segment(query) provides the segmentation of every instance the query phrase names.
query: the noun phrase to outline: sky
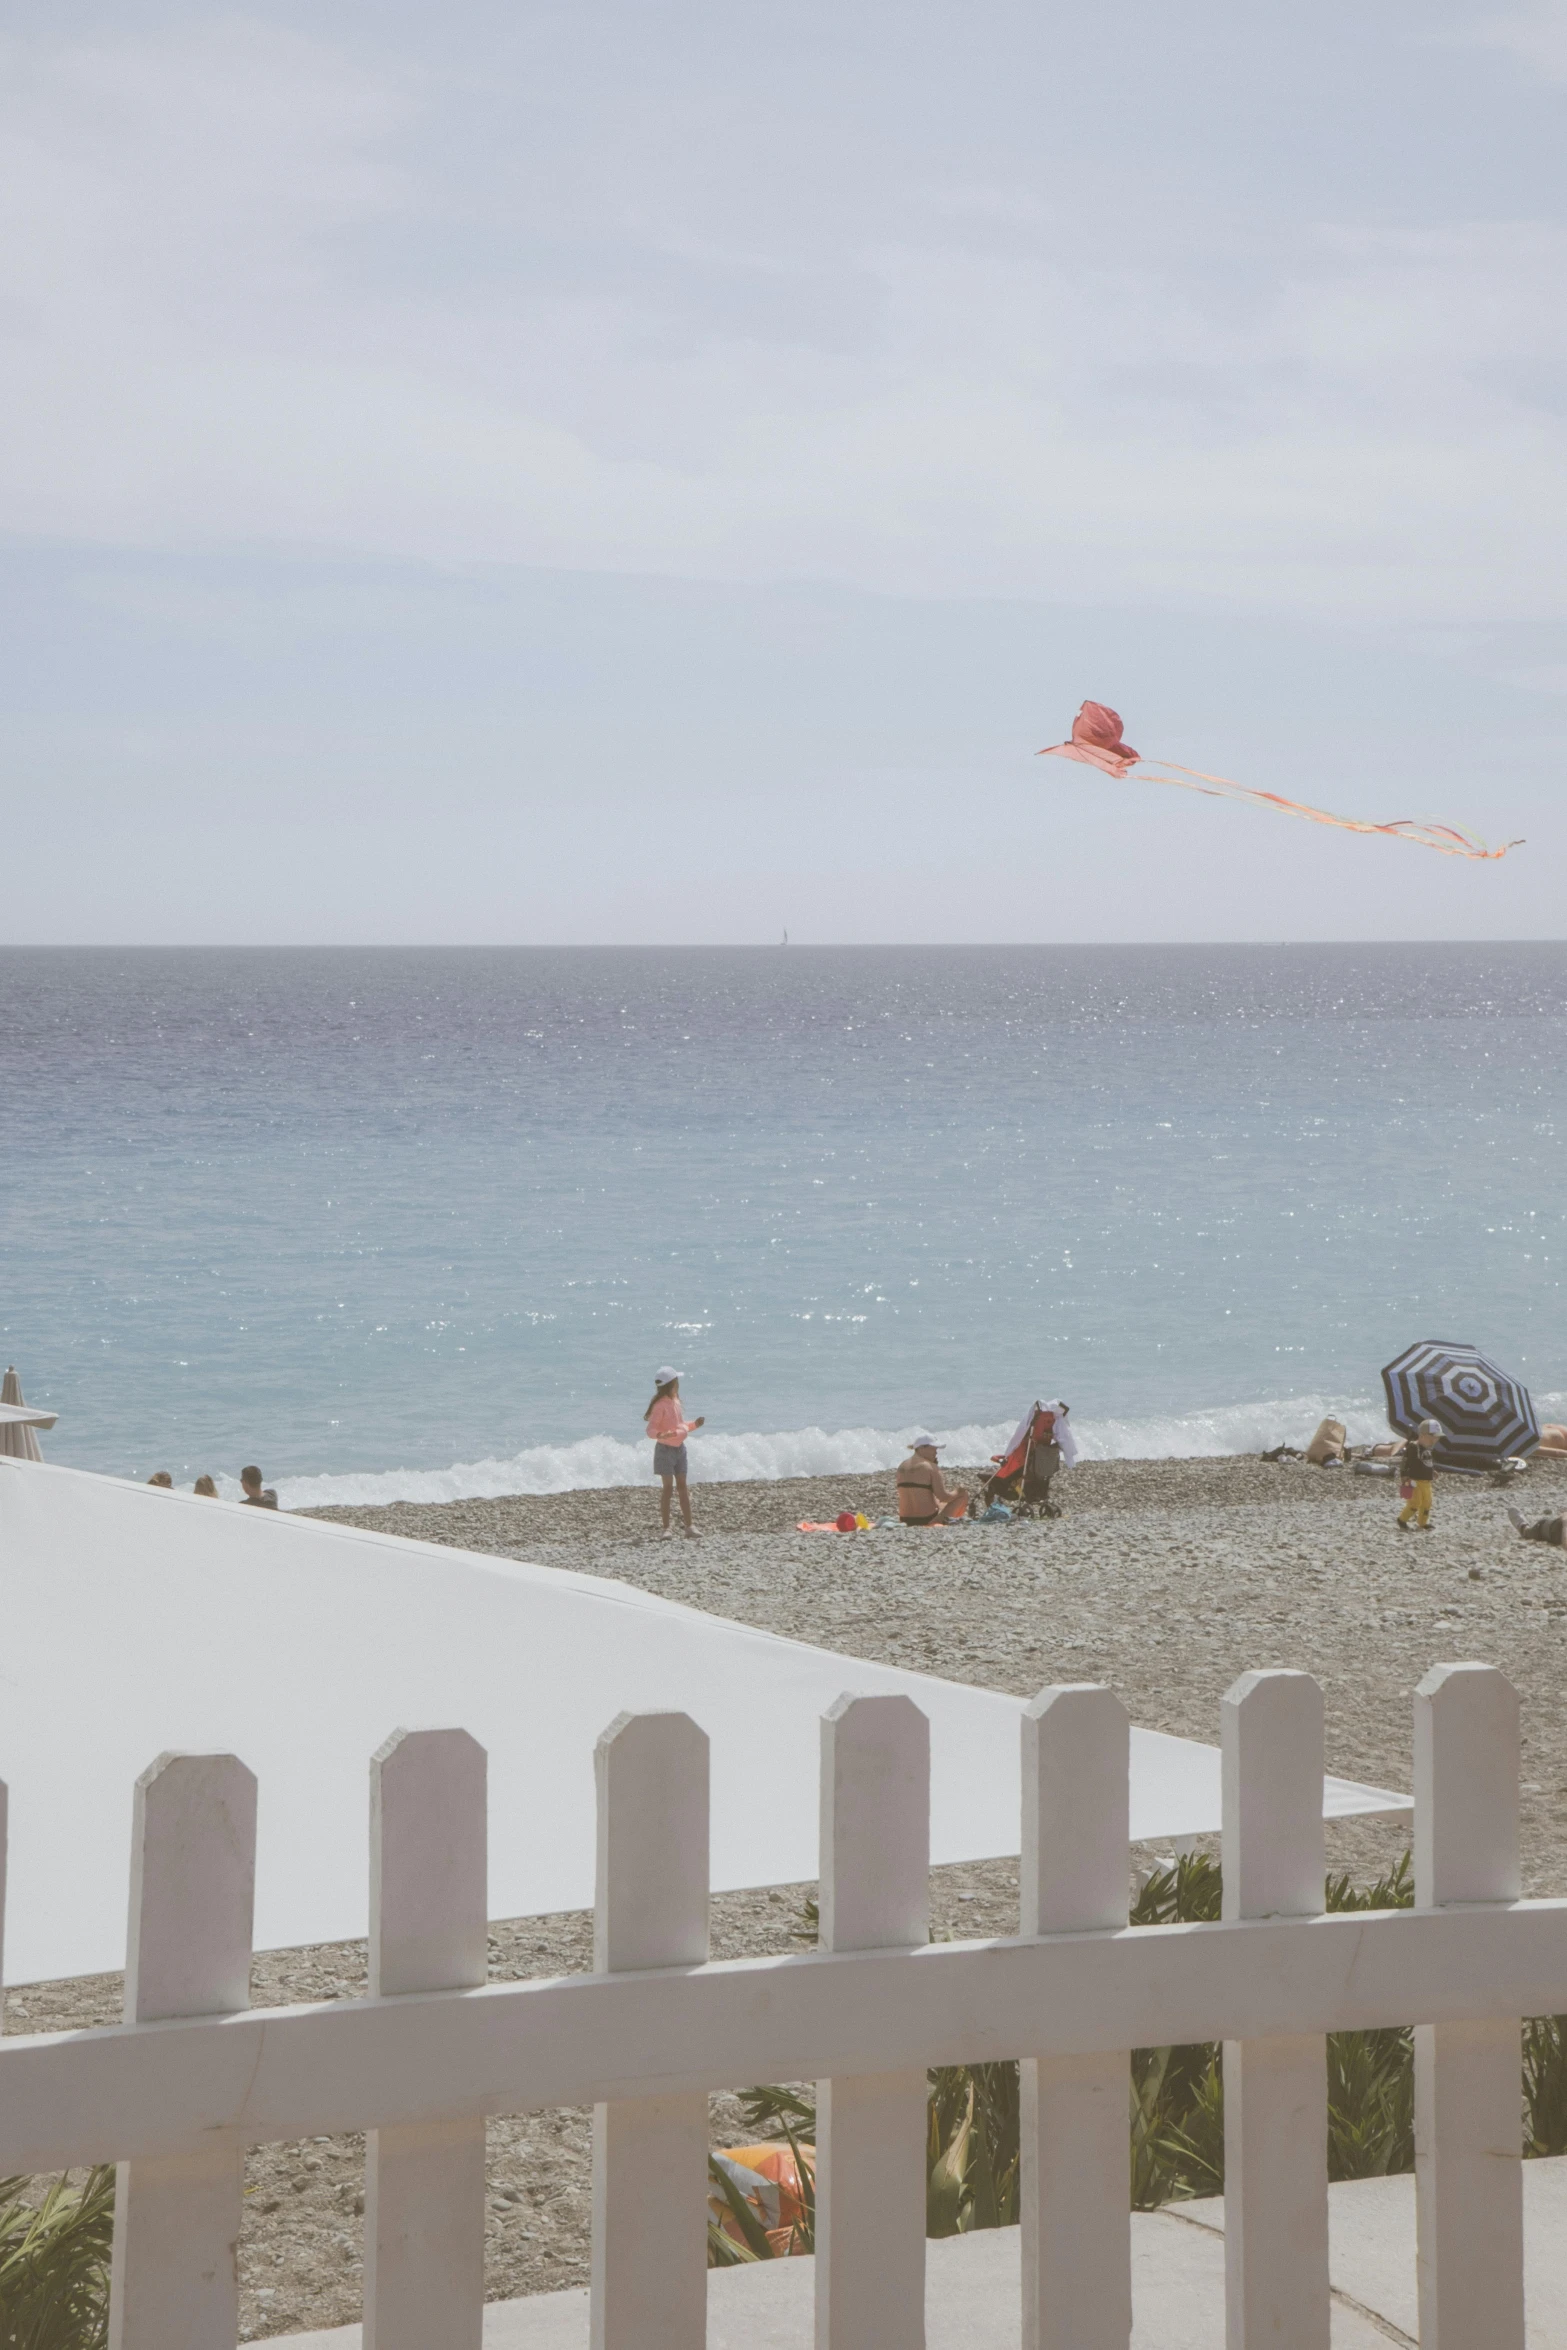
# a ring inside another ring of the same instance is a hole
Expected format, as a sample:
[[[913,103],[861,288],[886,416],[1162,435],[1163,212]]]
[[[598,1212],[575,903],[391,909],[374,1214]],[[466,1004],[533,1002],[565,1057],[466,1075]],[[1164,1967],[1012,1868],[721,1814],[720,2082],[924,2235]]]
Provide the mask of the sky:
[[[0,934],[7,942],[633,942],[1561,937],[1567,731],[1567,3],[1327,0],[1307,11],[1127,0],[1049,11],[1015,0],[801,0],[786,10],[694,0],[219,6],[12,0],[0,39],[0,690],[7,710]],[[1366,817],[1440,816],[1525,847],[1482,866],[1036,759],[1087,695],[1115,703],[1137,748]]]

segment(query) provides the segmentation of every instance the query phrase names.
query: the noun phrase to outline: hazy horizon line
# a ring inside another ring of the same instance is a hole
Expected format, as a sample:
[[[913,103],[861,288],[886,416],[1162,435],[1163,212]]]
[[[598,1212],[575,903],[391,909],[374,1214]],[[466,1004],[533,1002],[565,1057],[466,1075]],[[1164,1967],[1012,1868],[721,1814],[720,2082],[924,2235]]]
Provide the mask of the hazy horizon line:
[[[671,953],[694,954],[743,953],[955,953],[1069,952],[1188,949],[1194,951],[1308,948],[1325,950],[1370,947],[1427,950],[1434,947],[1523,948],[1567,945],[1567,937],[1454,937],[1438,935],[1424,938],[1389,937],[1216,939],[1157,938],[937,941],[775,940],[692,941],[320,940],[270,941],[0,941],[0,954],[195,953],[254,954],[327,953]]]

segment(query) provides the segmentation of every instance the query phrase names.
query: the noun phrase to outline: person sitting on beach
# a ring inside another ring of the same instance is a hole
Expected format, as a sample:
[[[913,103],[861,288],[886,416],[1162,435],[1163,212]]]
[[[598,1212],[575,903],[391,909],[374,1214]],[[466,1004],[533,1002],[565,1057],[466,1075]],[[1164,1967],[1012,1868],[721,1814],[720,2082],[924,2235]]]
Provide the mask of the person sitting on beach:
[[[173,1490],[173,1477],[168,1471],[160,1471],[152,1474],[147,1481],[149,1486],[164,1490]]]
[[[279,1506],[276,1490],[263,1486],[261,1470],[253,1465],[248,1465],[241,1470],[242,1499],[245,1504],[276,1510]]]
[[[1422,1421],[1404,1446],[1400,1462],[1400,1475],[1408,1496],[1396,1521],[1398,1531],[1410,1531],[1414,1520],[1421,1531],[1431,1531],[1432,1483],[1435,1472],[1434,1449],[1444,1434],[1439,1423],[1431,1418]]]
[[[194,1495],[201,1497],[218,1498],[218,1490],[214,1479],[209,1475],[202,1475],[196,1479],[193,1488]]]
[[[1541,1518],[1530,1524],[1515,1506],[1508,1505],[1507,1515],[1521,1538],[1567,1548],[1567,1515],[1559,1513]]]
[[[655,1372],[655,1394],[644,1414],[645,1428],[654,1445],[654,1470],[663,1482],[660,1501],[661,1538],[671,1538],[671,1493],[678,1492],[685,1537],[696,1538],[687,1484],[688,1464],[686,1437],[706,1424],[703,1415],[686,1422],[679,1399],[680,1372],[666,1365]]]
[[[909,1457],[898,1467],[896,1482],[899,1521],[908,1526],[949,1525],[967,1515],[969,1492],[947,1488],[937,1458],[939,1447],[928,1433],[915,1436]]]

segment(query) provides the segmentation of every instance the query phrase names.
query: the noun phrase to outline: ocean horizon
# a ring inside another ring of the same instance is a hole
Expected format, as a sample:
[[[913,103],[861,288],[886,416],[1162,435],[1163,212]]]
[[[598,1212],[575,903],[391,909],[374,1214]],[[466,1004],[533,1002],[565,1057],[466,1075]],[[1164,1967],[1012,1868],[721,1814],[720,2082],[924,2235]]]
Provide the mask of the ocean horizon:
[[[709,1428],[691,1445],[696,1478],[775,1477],[886,1468],[922,1422],[970,1461],[997,1448],[1034,1395],[1066,1397],[1088,1458],[1246,1451],[1304,1438],[1330,1408],[1362,1439],[1382,1428],[1378,1366],[1416,1336],[1474,1340],[1529,1383],[1545,1416],[1560,1417],[1567,1388],[1560,1135],[1567,1115],[1567,945],[1542,943],[1333,947],[3,949],[0,1109],[11,1192],[0,1259],[0,1342],[33,1403],[61,1414],[45,1457],[118,1475],[232,1478],[254,1458],[288,1504],[447,1498],[638,1482],[649,1473],[640,1419],[657,1365],[672,1360]]]

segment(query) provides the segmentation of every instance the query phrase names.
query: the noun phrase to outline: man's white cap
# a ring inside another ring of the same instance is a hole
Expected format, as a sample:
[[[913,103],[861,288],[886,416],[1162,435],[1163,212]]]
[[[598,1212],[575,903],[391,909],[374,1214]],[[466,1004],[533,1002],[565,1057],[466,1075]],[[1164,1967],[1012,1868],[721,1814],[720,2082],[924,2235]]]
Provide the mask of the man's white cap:
[[[659,1368],[655,1373],[655,1386],[662,1386],[681,1377],[681,1373],[673,1367],[667,1365]]]
[[[921,1432],[913,1436],[911,1449],[916,1450],[925,1448],[938,1449],[937,1441],[931,1434]]]

